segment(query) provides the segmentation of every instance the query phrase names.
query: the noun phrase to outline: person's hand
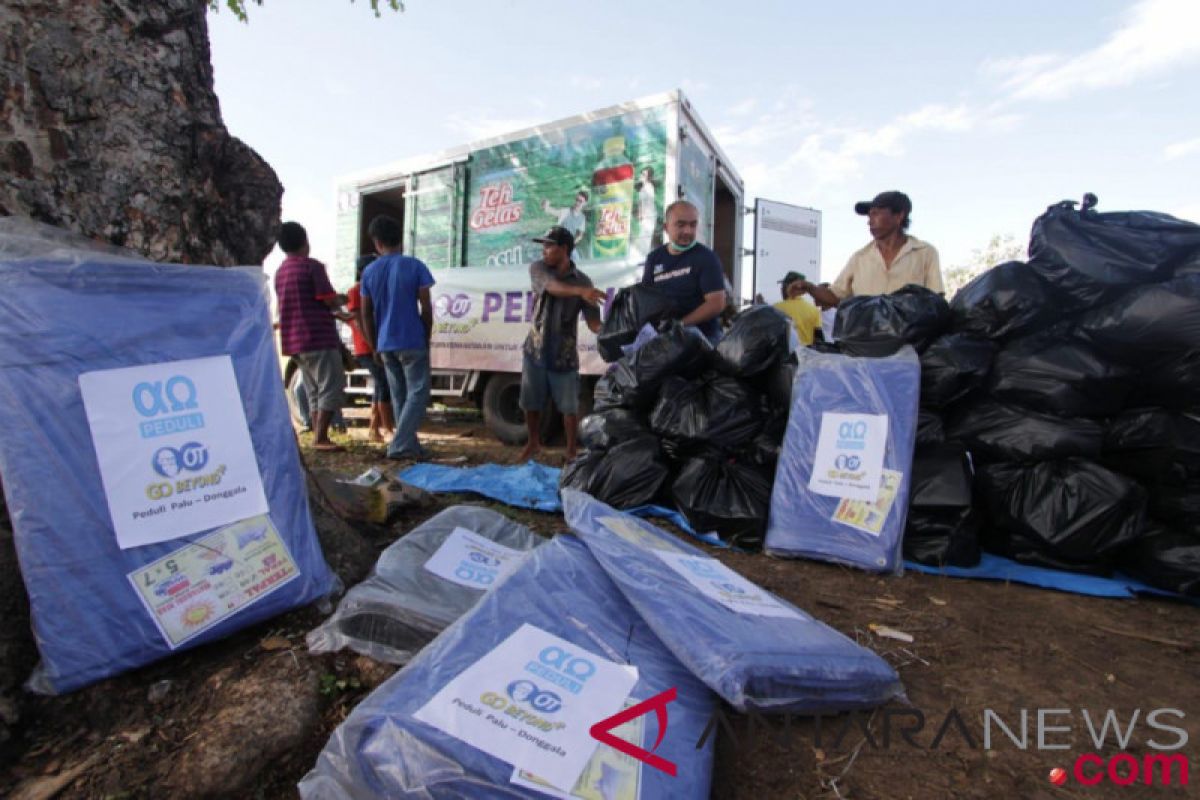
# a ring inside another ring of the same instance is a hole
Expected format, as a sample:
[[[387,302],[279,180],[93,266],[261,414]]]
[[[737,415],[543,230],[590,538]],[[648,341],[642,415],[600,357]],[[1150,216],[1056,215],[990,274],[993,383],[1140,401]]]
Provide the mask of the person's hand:
[[[606,293],[594,287],[584,288],[580,296],[582,300],[590,305],[595,306],[606,300]]]

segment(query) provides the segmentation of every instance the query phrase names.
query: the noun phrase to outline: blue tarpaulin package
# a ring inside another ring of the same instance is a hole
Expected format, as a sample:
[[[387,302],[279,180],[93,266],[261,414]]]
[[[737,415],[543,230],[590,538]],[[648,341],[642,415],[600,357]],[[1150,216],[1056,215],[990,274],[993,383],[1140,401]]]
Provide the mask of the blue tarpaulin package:
[[[446,627],[473,606],[489,588],[518,566],[524,554],[545,541],[528,528],[491,509],[459,505],[447,508],[403,536],[382,552],[371,575],[346,593],[334,615],[308,634],[306,641],[311,652],[332,652],[346,647],[377,660],[402,665]]]
[[[566,519],[645,622],[685,666],[737,710],[784,713],[823,714],[875,707],[904,694],[896,671],[878,655],[738,575],[702,552],[643,520],[616,510],[582,493],[564,489],[563,496]]]
[[[0,412],[0,467],[41,662],[28,682],[32,691],[62,693],[208,641],[332,593],[338,581],[326,564],[316,536],[280,376],[264,279],[260,270],[163,265],[62,244],[59,236],[12,235],[0,228]],[[208,513],[257,495],[265,512],[199,529],[161,530],[140,547],[118,542],[119,526],[182,519],[172,514]],[[111,375],[161,365],[165,381],[144,382],[109,406],[85,402],[85,375]],[[216,397],[172,362],[217,364],[233,390]],[[115,444],[97,434],[97,423],[139,411],[143,416],[186,409],[137,424]],[[120,506],[114,487],[132,479],[146,508],[139,520],[113,510]],[[245,457],[228,460],[214,437],[232,424],[239,427]],[[102,452],[129,456],[117,473],[102,472]],[[244,485],[221,479],[232,474],[250,475]],[[153,458],[132,455],[150,446]]]
[[[900,573],[904,570],[901,549],[907,509],[918,409],[921,364],[911,346],[884,358],[862,358],[805,350],[798,351],[799,364],[793,388],[792,408],[776,472],[764,550],[773,555],[806,557],[851,565],[871,571]]]
[[[334,733],[298,789],[305,800],[423,797],[543,797],[531,775],[520,770],[572,753],[572,742],[579,741],[578,758],[591,754],[575,782],[573,797],[708,798],[710,789],[714,736],[703,736],[715,710],[715,696],[676,660],[620,593],[582,542],[564,534],[531,552],[520,566],[398,672],[360,703]],[[633,715],[639,705],[674,689],[664,718],[655,713],[642,714],[611,731],[617,737],[674,765],[675,777],[587,737],[590,728],[623,708]],[[574,705],[604,673],[604,667],[637,670],[619,696],[598,696],[582,708]],[[511,642],[530,635],[557,640],[556,645],[519,651],[511,663],[497,661]],[[439,714],[457,720],[457,726],[439,722]],[[472,739],[480,726],[486,738]],[[558,671],[569,668],[571,679]]]

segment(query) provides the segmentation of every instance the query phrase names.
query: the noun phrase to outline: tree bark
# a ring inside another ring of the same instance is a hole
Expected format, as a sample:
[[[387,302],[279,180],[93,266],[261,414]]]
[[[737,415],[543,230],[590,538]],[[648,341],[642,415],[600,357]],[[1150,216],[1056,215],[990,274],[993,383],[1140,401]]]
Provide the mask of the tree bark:
[[[258,154],[226,131],[214,89],[204,0],[6,0],[0,7],[0,214],[26,216],[133,250],[149,258],[167,262],[226,265],[261,263],[273,245],[279,222],[282,187],[272,169]]]

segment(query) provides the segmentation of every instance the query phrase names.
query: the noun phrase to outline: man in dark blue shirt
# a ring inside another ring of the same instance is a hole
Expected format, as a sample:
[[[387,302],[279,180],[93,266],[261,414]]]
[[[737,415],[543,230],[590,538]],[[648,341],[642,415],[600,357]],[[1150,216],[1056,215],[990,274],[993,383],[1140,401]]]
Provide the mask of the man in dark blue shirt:
[[[669,205],[665,211],[665,230],[669,239],[668,244],[658,247],[648,255],[641,283],[658,288],[670,297],[675,307],[675,317],[685,325],[696,325],[714,344],[720,336],[719,317],[727,304],[726,285],[721,263],[714,252],[696,240],[699,218],[698,209],[689,202],[680,199]]]

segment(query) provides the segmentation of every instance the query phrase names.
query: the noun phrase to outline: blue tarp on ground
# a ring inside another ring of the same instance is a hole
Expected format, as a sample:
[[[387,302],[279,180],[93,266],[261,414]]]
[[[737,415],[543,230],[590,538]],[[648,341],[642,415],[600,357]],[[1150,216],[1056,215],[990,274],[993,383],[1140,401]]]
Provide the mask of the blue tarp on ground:
[[[521,566],[422,651],[404,668],[362,701],[332,735],[314,767],[298,786],[303,800],[364,800],[371,798],[544,797],[541,793],[510,784],[514,766],[413,717],[436,693],[524,626],[532,625],[594,655],[638,668],[638,678],[629,699],[641,702],[675,687],[677,696],[667,707],[667,727],[660,733],[655,714],[645,714],[637,745],[677,765],[677,777],[612,753],[617,761],[584,772],[591,777],[579,797],[708,798],[715,737],[709,736],[702,747],[696,747],[714,711],[716,697],[669,652],[614,585],[581,541],[565,534],[531,552]],[[522,724],[501,712],[495,712],[513,725]],[[502,692],[506,676],[496,676]]]
[[[80,373],[222,355],[230,355],[272,520],[300,574],[178,646],[191,648],[330,593],[337,580],[323,559],[308,506],[305,485],[280,375],[264,279],[260,270],[161,265],[81,250],[43,249],[39,258],[37,241],[14,257],[18,237],[0,237],[0,430],[0,465],[22,574],[28,591],[33,629],[42,660],[29,685],[38,692],[65,692],[173,653],[131,581],[131,575],[209,534],[210,530],[151,545],[119,550],[79,385]]]
[[[1127,598],[1142,594],[1150,594],[1174,597],[1180,596],[1153,587],[1131,578],[1120,576],[1110,578],[1074,573],[1022,564],[990,553],[984,553],[979,564],[972,568],[950,567],[933,567],[906,560],[905,567],[922,573],[969,579],[1008,581],[1073,593],[1100,597]]]

